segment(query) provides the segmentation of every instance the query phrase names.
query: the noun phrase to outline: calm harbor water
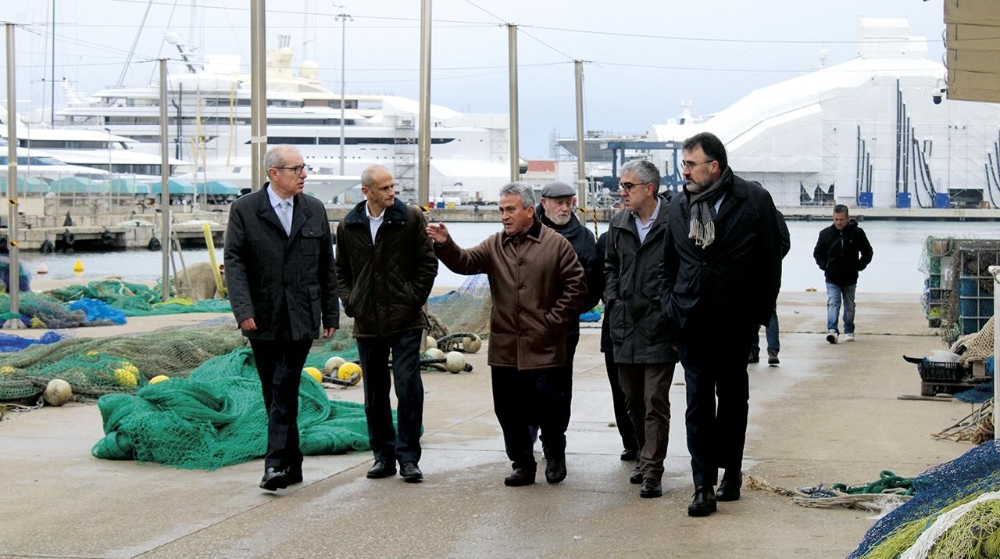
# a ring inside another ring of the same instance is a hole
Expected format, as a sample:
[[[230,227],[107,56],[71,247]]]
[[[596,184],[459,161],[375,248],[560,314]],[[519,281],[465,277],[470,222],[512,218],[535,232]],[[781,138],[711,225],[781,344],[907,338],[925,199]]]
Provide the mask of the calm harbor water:
[[[918,293],[923,290],[924,275],[918,268],[925,239],[929,236],[964,238],[1000,238],[1000,226],[996,223],[946,222],[911,222],[869,221],[862,224],[874,248],[874,261],[859,279],[859,289],[870,292]],[[139,251],[42,255],[31,251],[18,253],[23,266],[35,278],[40,264],[44,262],[50,271],[45,277],[52,279],[71,279],[77,276],[82,283],[118,275],[129,282],[156,282],[162,275],[162,254],[158,252]],[[811,286],[823,291],[823,275],[812,260],[812,253],[819,231],[830,223],[823,221],[788,221],[792,247],[783,264],[782,291],[803,291]],[[469,248],[502,228],[498,223],[460,223],[448,224],[449,231],[461,246]],[[458,287],[466,278],[453,273],[442,265],[435,284],[440,287]],[[208,250],[184,250],[183,257],[186,264],[209,261]],[[77,275],[72,271],[78,258],[84,266],[84,273]],[[598,232],[605,232],[607,223],[598,223]],[[216,249],[216,259],[222,263],[222,249]],[[180,259],[175,255],[175,261],[180,267]]]

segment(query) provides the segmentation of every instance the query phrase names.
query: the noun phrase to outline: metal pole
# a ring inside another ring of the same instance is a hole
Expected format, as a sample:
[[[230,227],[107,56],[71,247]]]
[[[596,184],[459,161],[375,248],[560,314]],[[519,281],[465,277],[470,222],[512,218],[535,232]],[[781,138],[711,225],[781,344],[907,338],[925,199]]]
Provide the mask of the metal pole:
[[[996,382],[997,374],[997,365],[1000,360],[1000,327],[996,326],[1000,315],[1000,284],[1000,266],[989,266],[988,271],[993,276],[994,286],[994,314],[993,318],[994,340],[994,371],[993,375],[994,381],[994,407],[993,411],[994,439],[996,440],[1000,439],[1000,430],[995,427],[1000,424],[1000,408],[997,404],[1000,400],[1000,383]]]
[[[55,82],[54,78],[55,72],[55,36],[56,14],[56,0],[52,0],[52,17],[51,40],[51,67],[50,82],[51,100],[50,127],[54,127],[55,96],[54,98]]]
[[[577,175],[579,195],[578,196],[578,205],[585,208],[588,207],[587,194],[587,180],[585,168],[585,150],[584,133],[583,110],[583,60],[577,60],[574,63],[575,69],[576,113],[577,143]]]
[[[252,0],[251,9],[251,152],[252,181],[251,187],[254,192],[262,187],[262,167],[267,145],[266,110],[267,106],[266,91],[266,39],[265,0]]]
[[[510,176],[512,182],[520,180],[519,155],[518,104],[517,61],[517,26],[513,24],[507,24],[508,30],[509,64],[509,98],[510,112],[509,116],[510,150]]]
[[[431,143],[431,84],[430,80],[431,72],[431,46],[432,0],[421,0],[421,24],[420,69],[419,88],[420,86],[418,129],[418,183],[417,202],[421,205],[429,205],[429,166]]]
[[[7,191],[8,201],[8,225],[9,269],[7,290],[10,296],[10,317],[2,327],[6,329],[22,329],[26,326],[20,321],[19,300],[19,289],[20,269],[18,255],[18,236],[17,167],[16,102],[15,71],[15,48],[14,35],[15,27],[13,23],[5,23],[6,36],[7,70],[7,110],[8,156]]]
[[[346,20],[352,19],[350,15],[341,13],[336,17],[342,22],[342,54],[341,73],[340,120],[340,151],[339,149],[340,160],[339,175],[345,176],[345,97],[345,76],[346,54]]]
[[[168,141],[167,90],[167,60],[162,57],[159,61],[159,97],[161,172],[161,217],[162,221],[161,230],[162,266],[161,301],[168,301],[169,293],[170,234],[170,215],[171,209],[169,201],[169,164]]]

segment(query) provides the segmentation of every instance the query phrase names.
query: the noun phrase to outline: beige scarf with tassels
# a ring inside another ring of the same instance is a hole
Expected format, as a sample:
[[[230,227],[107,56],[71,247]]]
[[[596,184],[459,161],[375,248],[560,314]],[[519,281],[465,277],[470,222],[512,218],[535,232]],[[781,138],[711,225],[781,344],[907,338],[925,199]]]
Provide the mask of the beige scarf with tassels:
[[[706,248],[715,241],[715,226],[712,214],[712,208],[726,191],[731,182],[732,171],[728,167],[719,179],[705,190],[698,193],[693,193],[685,185],[685,190],[691,209],[691,214],[689,238],[695,240],[696,245]]]

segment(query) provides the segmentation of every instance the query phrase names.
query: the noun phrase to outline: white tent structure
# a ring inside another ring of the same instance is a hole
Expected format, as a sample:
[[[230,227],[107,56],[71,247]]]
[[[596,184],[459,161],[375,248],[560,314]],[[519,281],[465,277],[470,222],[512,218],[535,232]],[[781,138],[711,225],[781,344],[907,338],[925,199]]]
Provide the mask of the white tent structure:
[[[909,27],[906,19],[858,19],[858,58],[757,90],[702,123],[652,125],[648,141],[680,141],[702,131],[713,132],[726,144],[731,168],[743,178],[762,182],[780,206],[805,204],[818,187],[826,194],[832,185],[836,203],[882,207],[931,207],[948,201],[940,195],[968,190],[981,195],[983,201],[1000,203],[1000,182],[989,183],[986,175],[1000,176],[1000,105],[948,100],[942,96],[946,69],[941,63],[927,59],[926,39],[908,36]],[[665,174],[673,173],[672,156],[655,162],[665,167]]]

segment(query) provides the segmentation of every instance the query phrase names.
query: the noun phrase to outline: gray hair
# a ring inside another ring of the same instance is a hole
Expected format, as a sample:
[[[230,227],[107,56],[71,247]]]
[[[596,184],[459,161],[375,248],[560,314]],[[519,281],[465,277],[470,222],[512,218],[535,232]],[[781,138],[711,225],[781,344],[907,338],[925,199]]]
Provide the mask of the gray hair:
[[[517,195],[521,197],[523,209],[535,206],[536,202],[533,189],[525,183],[521,182],[512,182],[503,186],[499,192],[499,196],[502,197],[506,195]]]
[[[627,173],[635,174],[643,184],[652,183],[654,186],[654,194],[660,186],[661,175],[655,164],[647,160],[631,160],[623,165],[619,171],[619,178]]]
[[[282,166],[285,160],[285,156],[289,153],[300,153],[297,149],[291,146],[285,145],[279,145],[271,148],[267,151],[264,157],[263,164],[265,172],[266,173],[268,169]]]
[[[377,164],[373,164],[364,169],[361,175],[361,185],[369,188],[374,185],[374,175],[382,173],[392,176],[386,167]]]

